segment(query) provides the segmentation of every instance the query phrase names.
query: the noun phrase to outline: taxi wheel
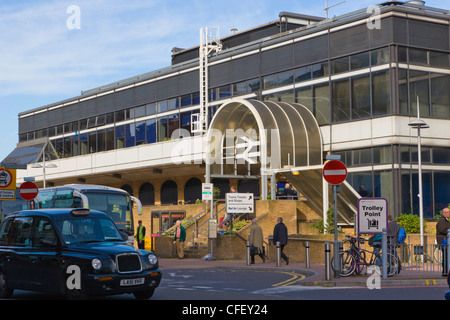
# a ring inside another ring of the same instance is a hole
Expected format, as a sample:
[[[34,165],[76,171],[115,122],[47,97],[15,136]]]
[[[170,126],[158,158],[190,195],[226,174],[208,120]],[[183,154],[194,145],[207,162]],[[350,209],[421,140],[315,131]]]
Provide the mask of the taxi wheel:
[[[155,290],[156,289],[152,288],[145,291],[141,291],[135,292],[132,294],[134,295],[136,299],[141,300],[145,300],[150,299],[153,295]]]
[[[0,298],[5,299],[7,299],[11,297],[13,293],[14,290],[8,287],[6,282],[6,278],[1,270],[0,271]]]

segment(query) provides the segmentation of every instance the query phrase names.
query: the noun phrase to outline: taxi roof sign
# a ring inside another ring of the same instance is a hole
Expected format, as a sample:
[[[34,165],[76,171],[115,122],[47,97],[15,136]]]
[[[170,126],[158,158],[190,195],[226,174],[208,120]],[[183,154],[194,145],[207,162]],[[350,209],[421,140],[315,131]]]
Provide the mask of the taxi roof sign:
[[[86,216],[90,214],[90,209],[82,208],[76,208],[78,209],[74,209],[69,213],[75,216]]]

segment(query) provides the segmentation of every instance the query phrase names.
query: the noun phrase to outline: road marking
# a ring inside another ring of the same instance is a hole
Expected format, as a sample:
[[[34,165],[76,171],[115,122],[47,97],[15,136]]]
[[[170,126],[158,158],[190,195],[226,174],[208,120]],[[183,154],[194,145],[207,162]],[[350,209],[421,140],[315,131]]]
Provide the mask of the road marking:
[[[287,274],[293,276],[293,277],[285,281],[275,284],[272,285],[272,287],[280,287],[287,286],[299,280],[301,280],[305,279],[305,276],[303,275],[287,272],[279,272],[282,273]]]

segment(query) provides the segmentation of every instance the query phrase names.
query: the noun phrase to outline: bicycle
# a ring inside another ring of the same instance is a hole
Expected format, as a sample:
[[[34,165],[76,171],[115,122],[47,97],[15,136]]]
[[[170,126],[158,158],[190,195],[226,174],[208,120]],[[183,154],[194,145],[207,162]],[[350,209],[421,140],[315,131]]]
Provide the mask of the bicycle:
[[[350,242],[350,248],[340,253],[340,275],[343,277],[347,277],[355,273],[361,274],[365,268],[372,266],[378,266],[381,273],[382,268],[382,260],[383,256],[381,252],[377,253],[362,248],[358,245],[364,243],[364,239],[360,237],[354,237],[346,236],[346,240],[344,242]],[[387,275],[390,277],[397,273],[399,269],[398,259],[391,253],[386,253],[387,257]],[[331,266],[334,271],[334,256],[331,260]],[[370,254],[370,259],[367,260],[366,254]]]

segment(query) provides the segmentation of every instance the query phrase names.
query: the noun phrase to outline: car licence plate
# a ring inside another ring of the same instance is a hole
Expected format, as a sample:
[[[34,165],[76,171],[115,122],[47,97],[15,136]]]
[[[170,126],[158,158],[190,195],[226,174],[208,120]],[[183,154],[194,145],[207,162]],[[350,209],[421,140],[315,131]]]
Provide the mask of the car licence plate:
[[[131,286],[144,284],[145,280],[144,278],[138,278],[134,279],[122,279],[120,282],[120,286]]]

